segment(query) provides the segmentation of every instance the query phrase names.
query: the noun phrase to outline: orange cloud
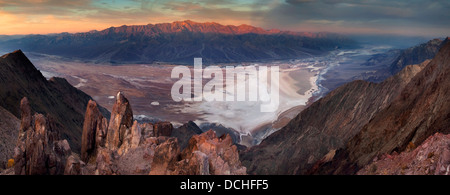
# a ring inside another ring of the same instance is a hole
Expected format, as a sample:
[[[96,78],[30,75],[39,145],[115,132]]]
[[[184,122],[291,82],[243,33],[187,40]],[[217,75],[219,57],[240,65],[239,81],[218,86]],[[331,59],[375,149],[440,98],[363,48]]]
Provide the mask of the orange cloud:
[[[44,34],[60,32],[82,32],[92,30],[95,28],[106,28],[111,25],[103,23],[88,22],[81,20],[72,20],[56,18],[55,16],[51,15],[35,15],[31,16],[23,15],[16,15],[3,12],[0,12],[0,24],[2,24],[2,27],[0,31],[0,34],[7,35],[11,35],[20,33],[21,34]]]

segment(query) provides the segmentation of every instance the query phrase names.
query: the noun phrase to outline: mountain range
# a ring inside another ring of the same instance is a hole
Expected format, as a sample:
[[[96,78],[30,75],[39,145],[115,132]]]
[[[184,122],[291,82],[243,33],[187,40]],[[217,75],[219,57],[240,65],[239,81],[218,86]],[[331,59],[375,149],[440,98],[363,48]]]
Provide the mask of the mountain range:
[[[350,39],[340,35],[328,33],[304,33],[275,30],[277,29],[267,30],[247,25],[222,25],[214,22],[206,23],[199,23],[188,20],[169,23],[112,27],[99,31],[93,31],[82,33],[66,33],[43,35],[31,35],[8,38],[4,37],[0,47],[7,50],[21,49],[26,52],[34,52],[61,56],[71,59],[77,59],[91,61],[98,63],[111,63],[115,64],[134,63],[150,63],[163,62],[183,64],[193,64],[193,57],[201,57],[205,63],[223,63],[298,58],[321,54],[339,48],[350,48],[358,45]]]
[[[383,53],[375,55],[369,59],[367,61],[364,65],[369,66],[383,66],[385,67],[374,72],[367,73],[356,76],[352,80],[362,79],[363,80],[375,82],[380,82],[402,70],[405,66],[414,64],[418,64],[426,60],[431,59],[436,55],[441,47],[447,43],[448,39],[434,39],[406,49],[393,49]]]

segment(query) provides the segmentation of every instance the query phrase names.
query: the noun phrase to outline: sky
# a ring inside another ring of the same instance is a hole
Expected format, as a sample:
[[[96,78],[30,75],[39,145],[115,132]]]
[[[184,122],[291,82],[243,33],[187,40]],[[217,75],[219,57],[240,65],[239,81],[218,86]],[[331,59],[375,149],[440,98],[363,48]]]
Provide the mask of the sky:
[[[261,27],[265,29],[273,29],[288,30],[302,32],[331,32],[357,34],[390,34],[437,37],[450,36],[450,0],[309,0],[203,0],[197,1],[175,0],[171,1],[163,0],[14,0],[0,0],[0,35],[29,34],[42,34],[68,32],[73,33],[94,30],[101,30],[112,26],[152,24],[187,20],[199,22],[215,22],[227,25],[235,25],[246,24]]]

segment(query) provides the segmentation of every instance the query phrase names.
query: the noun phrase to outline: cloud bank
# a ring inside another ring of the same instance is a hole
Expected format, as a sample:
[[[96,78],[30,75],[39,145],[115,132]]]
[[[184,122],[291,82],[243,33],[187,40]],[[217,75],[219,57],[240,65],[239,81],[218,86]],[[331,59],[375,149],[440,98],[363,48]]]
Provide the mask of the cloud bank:
[[[407,35],[444,36],[450,35],[450,0],[399,0],[395,1],[389,0],[246,0],[205,0],[195,1],[175,0],[171,1],[155,0],[24,0],[11,1],[0,0],[0,23],[2,27],[0,34],[17,34],[71,32],[81,32],[91,30],[100,30],[112,26],[169,22],[189,19],[200,22],[216,22],[233,25],[246,24],[263,27],[267,29],[276,28],[295,31],[322,31],[348,33],[400,34]]]

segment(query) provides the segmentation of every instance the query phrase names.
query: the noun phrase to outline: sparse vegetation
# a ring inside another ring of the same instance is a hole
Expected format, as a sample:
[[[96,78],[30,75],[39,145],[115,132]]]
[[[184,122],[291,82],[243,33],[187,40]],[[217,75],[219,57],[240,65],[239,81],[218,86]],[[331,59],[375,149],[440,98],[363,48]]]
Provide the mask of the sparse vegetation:
[[[376,165],[374,164],[372,164],[370,168],[370,173],[372,174],[376,174],[377,169],[378,169]]]
[[[408,166],[404,164],[404,165],[401,166],[401,170],[405,170],[409,168]]]
[[[14,166],[15,164],[14,159],[9,159],[7,163],[7,168],[10,168]]]
[[[408,152],[413,150],[417,147],[416,146],[413,142],[409,142],[407,146],[406,151],[408,151]]]

